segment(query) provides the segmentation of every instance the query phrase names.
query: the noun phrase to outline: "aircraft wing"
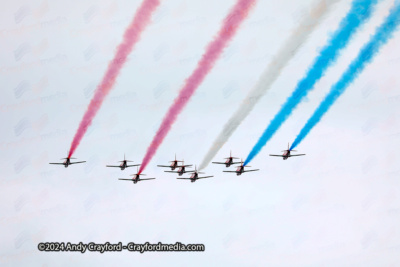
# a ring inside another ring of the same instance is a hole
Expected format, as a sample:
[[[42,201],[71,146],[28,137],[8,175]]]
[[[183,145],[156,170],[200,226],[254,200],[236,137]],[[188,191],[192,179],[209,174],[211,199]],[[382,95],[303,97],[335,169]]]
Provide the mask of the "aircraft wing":
[[[70,162],[70,164],[74,164],[83,163],[87,161],[81,161],[79,162]]]
[[[214,164],[224,164],[225,165],[227,163],[223,162],[211,162]]]
[[[230,164],[241,164],[243,162],[233,162]]]
[[[297,156],[302,156],[307,154],[297,154],[295,155],[290,155],[290,157]]]
[[[179,173],[176,171],[165,171],[163,172],[175,173]]]
[[[142,178],[144,179],[141,178],[139,179],[140,181],[145,180],[152,180],[157,178]]]
[[[210,178],[214,176],[206,176],[204,177],[200,177],[196,178],[199,179]]]
[[[185,169],[185,173],[194,173],[196,171],[186,171]]]
[[[175,178],[178,179],[186,179],[191,180],[191,178]]]
[[[269,156],[283,157],[285,156],[282,155],[276,155],[270,154]]]
[[[107,165],[105,166],[108,167],[116,167],[120,168],[121,166]]]
[[[245,170],[242,172],[249,172],[254,171],[258,171],[260,169],[255,169],[253,170]]]
[[[137,164],[133,165],[128,165],[125,167],[130,167],[139,166],[142,164]]]
[[[193,165],[180,165],[182,166],[177,166],[180,167],[191,167]]]
[[[159,167],[170,167],[172,166],[166,165],[156,165]]]
[[[48,164],[60,165],[64,165],[64,163],[50,163]]]
[[[119,178],[119,180],[133,181],[133,179],[131,179]]]

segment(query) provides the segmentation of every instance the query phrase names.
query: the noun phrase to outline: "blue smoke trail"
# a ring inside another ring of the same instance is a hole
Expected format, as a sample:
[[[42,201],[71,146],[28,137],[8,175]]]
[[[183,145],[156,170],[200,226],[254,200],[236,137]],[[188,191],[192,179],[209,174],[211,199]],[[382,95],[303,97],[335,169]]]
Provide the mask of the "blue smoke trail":
[[[400,2],[394,6],[394,7],[384,22],[379,27],[369,41],[360,51],[357,57],[353,61],[337,83],[333,86],[329,92],[310,118],[300,132],[296,138],[290,149],[295,148],[307,135],[310,131],[321,119],[324,115],[335,102],[337,99],[363,70],[367,63],[371,61],[374,55],[376,55],[383,44],[384,45],[392,36],[393,32],[400,22]]]
[[[294,109],[313,87],[316,82],[321,78],[327,69],[337,58],[341,49],[345,47],[358,28],[369,18],[377,1],[378,0],[354,0],[350,10],[342,20],[339,26],[326,46],[322,50],[317,57],[313,65],[308,71],[303,79],[297,84],[296,88],[290,97],[286,101],[279,111],[272,120],[260,138],[247,157],[244,164],[247,165],[259,152],[279,128],[286,119],[287,119]]]

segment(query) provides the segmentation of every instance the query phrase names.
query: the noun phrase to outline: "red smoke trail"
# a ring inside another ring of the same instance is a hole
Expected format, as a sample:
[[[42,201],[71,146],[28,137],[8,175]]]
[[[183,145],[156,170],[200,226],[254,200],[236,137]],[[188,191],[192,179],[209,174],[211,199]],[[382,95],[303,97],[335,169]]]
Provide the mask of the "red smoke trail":
[[[118,46],[117,51],[112,61],[109,63],[108,68],[101,82],[98,86],[94,96],[91,101],[84,115],[72,142],[68,156],[71,157],[77,147],[80,143],[89,126],[91,125],[93,119],[100,108],[105,98],[111,90],[121,69],[126,61],[128,56],[132,50],[134,45],[139,41],[141,34],[150,21],[151,15],[160,4],[160,0],[144,0],[135,15],[129,26],[126,30],[121,44]]]
[[[239,0],[224,20],[223,24],[216,37],[208,46],[200,61],[198,63],[196,68],[189,78],[186,80],[184,85],[179,94],[165,116],[151,144],[148,148],[139,170],[139,174],[144,170],[171,128],[178,116],[188,102],[190,98],[209,72],[211,71],[216,61],[222,53],[227,44],[235,34],[241,24],[247,16],[252,6],[256,0]]]

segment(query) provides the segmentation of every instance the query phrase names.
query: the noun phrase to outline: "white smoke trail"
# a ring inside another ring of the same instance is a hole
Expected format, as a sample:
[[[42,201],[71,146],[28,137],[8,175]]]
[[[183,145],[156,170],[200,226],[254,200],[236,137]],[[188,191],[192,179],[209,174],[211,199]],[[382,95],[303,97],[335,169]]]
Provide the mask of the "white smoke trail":
[[[334,3],[338,2],[340,0],[321,0],[312,10],[309,14],[304,16],[304,18],[283,46],[279,50],[273,58],[259,79],[257,83],[250,92],[233,115],[224,126],[222,131],[214,141],[211,147],[203,159],[199,167],[199,170],[204,169],[210,162],[240,124],[248,115],[259,100],[270,88],[273,83],[280,74],[283,69],[301,46],[307,39],[310,34],[322,20]]]

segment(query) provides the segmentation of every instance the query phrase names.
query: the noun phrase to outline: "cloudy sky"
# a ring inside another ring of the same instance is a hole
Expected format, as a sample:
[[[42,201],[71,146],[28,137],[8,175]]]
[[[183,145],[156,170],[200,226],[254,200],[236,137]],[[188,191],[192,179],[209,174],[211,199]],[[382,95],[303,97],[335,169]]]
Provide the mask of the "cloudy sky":
[[[48,164],[66,156],[80,120],[140,1],[117,0],[68,2],[44,1],[3,1],[0,19],[0,115],[2,124],[0,158],[1,181],[0,194],[0,266],[51,265],[123,264],[196,266],[229,264],[233,266],[253,265],[286,266],[396,266],[400,260],[400,193],[398,148],[400,144],[400,81],[397,76],[400,65],[400,32],[396,33],[297,149],[308,155],[284,161],[267,155],[281,152],[292,141],[319,103],[387,14],[394,0],[380,0],[373,16],[357,33],[336,62],[251,164],[260,171],[239,176],[222,172],[223,166],[210,166],[204,170],[215,177],[193,183],[179,180],[155,166],[173,159],[175,154],[189,164],[199,164],[226,121],[254,85],[274,54],[295,29],[299,20],[311,10],[317,1],[269,1],[259,0],[247,19],[183,112],[146,170],[146,174],[158,180],[134,184],[116,180],[129,177],[136,169],[119,170],[104,167],[123,159],[124,154],[139,164],[165,113],[211,40],[234,1],[212,1],[163,0],[123,69],[115,85],[74,155],[88,163],[67,167]],[[269,122],[295,87],[350,7],[351,0],[340,0],[302,46],[267,93],[217,155],[217,160],[227,156],[231,149],[234,156],[245,158]],[[66,253],[44,253],[37,250],[38,242],[81,242],[203,243],[207,251],[194,253]]]

